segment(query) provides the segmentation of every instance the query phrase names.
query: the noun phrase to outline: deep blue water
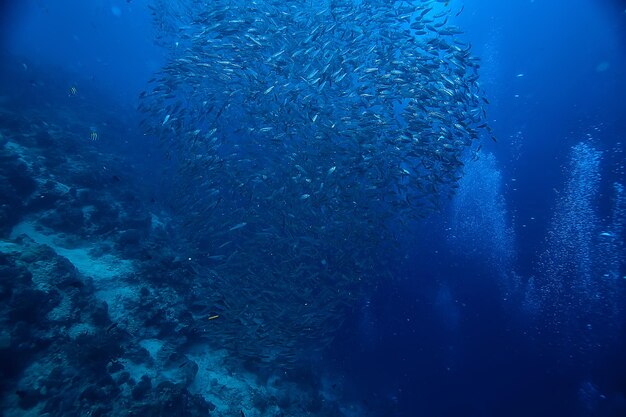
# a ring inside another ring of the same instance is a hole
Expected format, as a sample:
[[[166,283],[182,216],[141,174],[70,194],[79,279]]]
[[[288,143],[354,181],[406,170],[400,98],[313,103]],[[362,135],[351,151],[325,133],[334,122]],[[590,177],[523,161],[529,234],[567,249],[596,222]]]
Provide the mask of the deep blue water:
[[[537,324],[517,320],[498,288],[498,273],[475,257],[455,257],[438,231],[428,227],[418,232],[429,243],[406,250],[413,253],[404,280],[389,288],[382,288],[372,300],[365,320],[361,314],[353,319],[374,333],[364,340],[349,330],[339,347],[341,361],[375,400],[388,403],[390,415],[552,416],[557,415],[623,415],[623,397],[612,405],[603,398],[596,407],[587,411],[580,393],[581,381],[593,381],[604,390],[623,393],[626,381],[624,330],[614,330],[607,345],[590,354],[560,349],[554,335],[536,328]],[[465,5],[472,11],[463,15],[462,24],[482,60],[483,80],[491,101],[490,118],[501,141],[488,147],[497,157],[503,176],[502,190],[510,218],[514,225],[516,260],[513,267],[521,276],[541,275],[536,259],[545,246],[546,232],[555,213],[555,201],[568,173],[567,156],[571,145],[584,140],[603,150],[601,195],[595,206],[599,216],[610,215],[610,183],[623,179],[625,111],[621,103],[626,89],[623,75],[625,60],[624,5],[617,2],[504,2],[474,1]],[[449,289],[451,299],[445,307],[438,305],[437,295],[441,288]],[[617,319],[623,323],[623,312]]]
[[[623,242],[626,206],[618,204],[615,183],[625,184],[626,98],[626,4],[618,1],[451,0],[452,10],[465,9],[455,20],[480,61],[480,82],[488,99],[487,117],[498,143],[485,138],[472,175],[469,167],[456,196],[446,201],[440,211],[415,224],[395,226],[402,235],[399,247],[388,244],[400,259],[387,279],[377,282],[351,308],[331,345],[314,357],[315,378],[335,378],[341,386],[341,402],[356,403],[375,416],[626,416],[626,254]],[[64,102],[85,125],[85,143],[91,131],[98,132],[96,151],[114,156],[122,181],[132,181],[139,189],[137,201],[153,213],[171,209],[163,168],[169,157],[161,154],[157,139],[141,130],[140,93],[167,59],[164,48],[155,43],[155,29],[146,0],[121,1],[31,0],[5,3],[0,9],[3,87],[1,105],[18,111]],[[586,263],[584,249],[588,247],[592,258]],[[599,161],[588,156],[601,151]],[[73,85],[78,93],[67,95]]]

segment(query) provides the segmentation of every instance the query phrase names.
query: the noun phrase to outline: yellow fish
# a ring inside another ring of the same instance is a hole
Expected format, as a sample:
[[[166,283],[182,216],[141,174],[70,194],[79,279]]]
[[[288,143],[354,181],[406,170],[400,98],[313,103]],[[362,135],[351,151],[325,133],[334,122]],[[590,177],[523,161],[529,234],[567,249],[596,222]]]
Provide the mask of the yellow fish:
[[[209,320],[213,320],[219,318],[219,315],[211,315],[213,316],[209,316],[208,319]]]

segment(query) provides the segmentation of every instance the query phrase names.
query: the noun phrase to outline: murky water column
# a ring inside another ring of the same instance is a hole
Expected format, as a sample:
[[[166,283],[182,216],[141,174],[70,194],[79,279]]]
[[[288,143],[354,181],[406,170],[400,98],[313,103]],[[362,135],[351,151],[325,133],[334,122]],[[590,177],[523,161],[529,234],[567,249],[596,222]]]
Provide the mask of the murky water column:
[[[598,228],[598,220],[594,206],[601,178],[600,173],[601,152],[586,144],[580,143],[572,148],[565,189],[557,203],[548,234],[546,240],[546,248],[540,258],[540,263],[547,280],[545,288],[558,293],[566,289],[572,290],[576,287],[583,292],[588,287],[592,274],[592,246],[594,234]]]
[[[626,258],[624,251],[624,232],[626,209],[626,201],[623,184],[613,183],[612,207],[610,221],[605,225],[601,225],[597,235],[594,257],[594,271],[596,286],[594,293],[598,302],[597,315],[611,326],[612,333],[616,333],[623,322],[623,310],[626,303],[626,284],[624,267]],[[606,336],[610,338],[611,334]]]
[[[624,186],[616,181],[613,185],[612,209],[610,223],[601,230],[598,236],[598,243],[596,251],[596,262],[595,269],[605,278],[610,281],[618,280],[623,277],[620,270],[624,254],[624,222],[626,211],[626,199],[624,193]]]
[[[511,269],[514,257],[514,233],[509,223],[508,216],[502,191],[502,174],[498,168],[496,159],[493,154],[483,154],[477,160],[466,162],[463,178],[459,182],[459,187],[452,203],[449,223],[448,240],[453,248],[458,251],[464,256],[479,260],[483,259],[500,272],[506,273]]]
[[[565,187],[558,200],[545,242],[545,248],[539,259],[537,276],[535,280],[536,294],[528,297],[537,297],[542,327],[553,335],[555,343],[570,352],[570,357],[600,348],[616,337],[620,325],[621,297],[620,283],[617,277],[621,255],[617,241],[612,238],[622,231],[607,231],[598,218],[596,205],[601,178],[600,169],[602,153],[588,144],[580,143],[572,148]],[[614,210],[613,227],[618,228],[623,221],[623,213]],[[617,206],[623,205],[623,191],[617,186]]]

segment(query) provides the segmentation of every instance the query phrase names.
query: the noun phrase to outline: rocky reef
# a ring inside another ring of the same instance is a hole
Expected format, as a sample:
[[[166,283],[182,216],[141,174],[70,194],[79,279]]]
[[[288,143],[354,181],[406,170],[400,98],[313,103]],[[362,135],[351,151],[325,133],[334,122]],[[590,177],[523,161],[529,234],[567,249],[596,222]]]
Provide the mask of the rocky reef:
[[[342,402],[340,389],[309,367],[267,370],[248,359],[244,361],[212,343],[211,332],[223,324],[204,297],[211,277],[201,276],[177,240],[166,207],[160,207],[147,185],[141,185],[132,166],[83,134],[88,130],[69,109],[47,109],[24,114],[0,109],[0,323],[0,356],[7,359],[0,363],[0,409],[3,416],[118,416],[276,416],[299,415],[322,416],[365,415],[362,407]]]

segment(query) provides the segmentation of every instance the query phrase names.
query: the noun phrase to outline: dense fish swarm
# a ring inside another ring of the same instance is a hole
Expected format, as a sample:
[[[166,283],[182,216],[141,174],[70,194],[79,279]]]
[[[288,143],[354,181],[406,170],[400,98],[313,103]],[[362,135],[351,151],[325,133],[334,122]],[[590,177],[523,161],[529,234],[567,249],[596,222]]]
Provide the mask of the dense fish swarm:
[[[441,198],[450,195],[462,171],[462,155],[486,126],[483,100],[478,83],[478,61],[470,55],[470,48],[455,36],[462,31],[447,22],[455,16],[442,1],[400,2],[379,0],[314,2],[298,0],[237,1],[227,0],[170,2],[154,0],[153,10],[161,44],[169,50],[168,62],[141,96],[147,132],[160,136],[170,160],[170,179],[177,192],[172,200],[188,220],[180,226],[199,254],[198,266],[210,271],[213,292],[202,295],[221,318],[204,326],[212,340],[243,355],[275,363],[289,363],[308,348],[322,347],[330,340],[365,284],[374,282],[384,258],[383,250],[394,238],[392,231],[439,208]]]

